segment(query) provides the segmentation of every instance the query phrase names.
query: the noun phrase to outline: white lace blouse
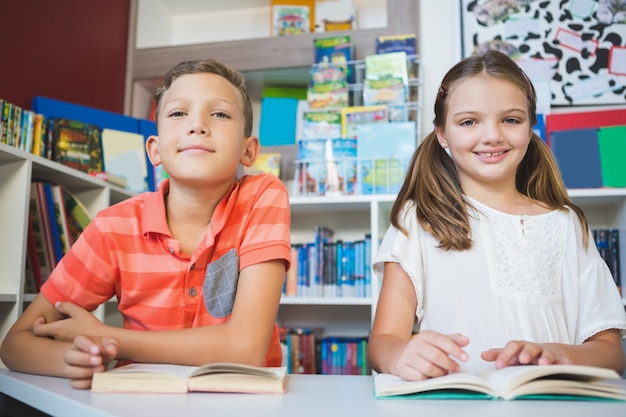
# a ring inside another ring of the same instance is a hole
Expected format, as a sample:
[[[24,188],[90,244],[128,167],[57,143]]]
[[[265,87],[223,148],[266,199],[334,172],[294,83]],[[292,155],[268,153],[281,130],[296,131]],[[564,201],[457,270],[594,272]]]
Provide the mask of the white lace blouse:
[[[581,224],[573,210],[553,211],[541,215],[525,216],[507,214],[488,207],[475,200],[468,198],[477,210],[471,217],[473,248],[466,251],[437,249],[438,242],[418,224],[412,204],[408,204],[403,213],[403,225],[410,232],[408,237],[392,226],[388,230],[374,260],[374,271],[382,278],[384,262],[399,262],[411,279],[418,299],[416,315],[420,330],[434,330],[444,334],[460,333],[470,337],[470,343],[466,348],[471,360],[461,366],[468,371],[475,371],[489,364],[480,359],[480,353],[490,348],[503,347],[509,340],[579,344],[598,332],[608,329],[626,329],[626,315],[623,304],[607,265],[600,256],[591,237],[587,249],[583,249]]]

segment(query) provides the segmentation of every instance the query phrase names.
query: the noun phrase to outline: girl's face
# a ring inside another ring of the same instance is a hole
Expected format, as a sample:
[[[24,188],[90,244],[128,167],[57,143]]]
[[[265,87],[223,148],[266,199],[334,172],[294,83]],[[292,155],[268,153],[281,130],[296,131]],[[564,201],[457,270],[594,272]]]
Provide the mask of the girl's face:
[[[525,92],[512,83],[486,75],[477,75],[452,85],[447,96],[447,112],[444,126],[436,128],[437,137],[442,146],[449,149],[451,156],[455,162],[464,191],[470,195],[476,188],[510,186],[515,187],[516,169],[526,154],[532,133],[528,111],[528,102]]]

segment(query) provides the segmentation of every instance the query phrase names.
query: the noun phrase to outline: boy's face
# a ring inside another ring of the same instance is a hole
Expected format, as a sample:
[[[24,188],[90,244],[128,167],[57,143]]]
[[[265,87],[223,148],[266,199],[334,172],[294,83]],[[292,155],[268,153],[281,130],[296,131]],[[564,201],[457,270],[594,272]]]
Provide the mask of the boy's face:
[[[524,92],[512,83],[488,76],[479,75],[460,82],[452,87],[448,94],[445,125],[443,129],[437,127],[437,137],[448,147],[457,167],[464,191],[471,195],[471,189],[503,185],[508,186],[515,183],[517,168],[527,152],[532,133],[528,111],[528,100]]]
[[[208,73],[184,75],[175,80],[162,98],[158,120],[158,136],[149,138],[148,143],[148,152],[154,165],[163,164],[164,169],[174,181],[197,186],[230,183],[236,176],[239,163],[249,166],[253,163],[258,151],[258,139],[254,137],[244,138],[244,119],[242,99],[238,90],[223,77]]]

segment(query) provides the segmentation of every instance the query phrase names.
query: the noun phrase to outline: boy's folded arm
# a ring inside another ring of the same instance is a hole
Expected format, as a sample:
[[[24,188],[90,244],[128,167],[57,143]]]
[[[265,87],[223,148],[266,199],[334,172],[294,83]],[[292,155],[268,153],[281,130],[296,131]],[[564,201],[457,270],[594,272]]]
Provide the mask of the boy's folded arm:
[[[137,362],[170,363],[189,365],[200,365],[211,362],[241,362],[256,365],[263,365],[271,339],[282,291],[285,269],[284,261],[269,261],[248,267],[241,271],[233,310],[230,320],[223,324],[167,331],[145,331],[110,328],[112,336],[120,340],[120,352],[117,358]]]
[[[7,334],[0,349],[0,356],[7,367],[12,370],[43,375],[58,376],[64,376],[64,364],[63,356],[72,346],[72,342],[60,342],[48,337],[37,337],[33,332],[33,324],[42,318],[49,323],[63,318],[56,308],[40,294],[35,297],[30,306],[19,318]]]

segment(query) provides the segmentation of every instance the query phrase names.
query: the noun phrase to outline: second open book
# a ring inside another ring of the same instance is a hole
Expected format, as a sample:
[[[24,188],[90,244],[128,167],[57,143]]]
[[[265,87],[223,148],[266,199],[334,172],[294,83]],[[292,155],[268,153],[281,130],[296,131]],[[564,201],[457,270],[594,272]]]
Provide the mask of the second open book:
[[[396,376],[387,374],[377,374],[374,378],[375,396],[379,398],[401,396],[416,398],[485,398],[509,400],[528,398],[559,399],[605,399],[626,401],[626,386],[615,371],[603,368],[575,365],[528,365],[507,367],[499,370],[489,369],[478,374],[458,373],[416,382],[406,381]]]
[[[162,393],[213,392],[257,393],[270,394],[283,394],[286,390],[286,367],[260,367],[231,363],[215,363],[197,367],[193,366],[162,364],[150,364],[134,363],[111,370],[94,374],[92,381],[92,392],[139,392]]]

